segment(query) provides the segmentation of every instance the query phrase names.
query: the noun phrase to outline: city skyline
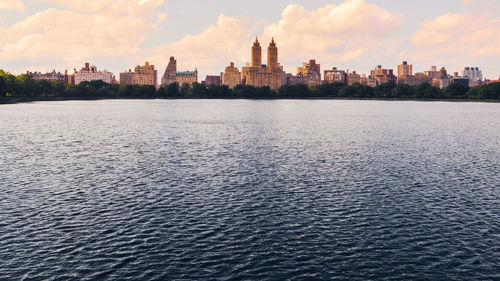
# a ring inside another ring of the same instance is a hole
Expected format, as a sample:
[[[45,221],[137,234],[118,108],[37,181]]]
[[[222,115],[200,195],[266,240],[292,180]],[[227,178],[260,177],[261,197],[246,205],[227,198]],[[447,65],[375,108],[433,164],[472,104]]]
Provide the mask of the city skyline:
[[[257,0],[244,11],[227,1],[211,1],[207,3],[183,3],[176,1],[148,0],[140,1],[124,0],[111,5],[105,0],[88,4],[79,0],[62,1],[56,0],[5,0],[0,6],[0,34],[8,42],[0,47],[0,67],[16,74],[32,71],[72,70],[89,61],[116,74],[135,67],[139,62],[150,61],[161,71],[165,69],[171,55],[182,61],[181,70],[198,68],[202,77],[220,73],[233,61],[238,68],[250,61],[248,45],[257,36],[264,42],[270,42],[273,36],[280,49],[280,62],[286,72],[291,73],[303,62],[315,59],[328,69],[334,67],[367,74],[379,64],[395,70],[402,61],[412,62],[415,72],[424,72],[431,66],[445,67],[452,73],[469,66],[478,66],[487,78],[497,79],[500,72],[497,65],[500,58],[500,39],[494,35],[500,24],[496,11],[500,11],[500,3],[487,0],[448,0],[437,3],[430,1],[403,4],[380,0],[314,1],[279,1],[275,4]]]
[[[426,83],[443,89],[454,83],[458,83],[464,86],[469,87],[498,82],[498,80],[484,79],[482,71],[477,67],[465,67],[462,72],[454,71],[452,76],[444,66],[439,69],[434,65],[424,72],[413,72],[413,65],[405,61],[397,66],[397,71],[390,69],[385,69],[379,64],[367,74],[346,70],[338,69],[337,67],[327,68],[321,74],[321,64],[316,63],[314,58],[296,68],[296,75],[285,72],[279,61],[279,49],[273,37],[267,49],[267,64],[264,63],[261,43],[257,36],[251,47],[251,63],[247,63],[241,67],[241,73],[232,61],[220,75],[207,75],[204,81],[199,81],[197,68],[193,71],[177,71],[177,60],[173,56],[169,58],[169,63],[161,79],[158,76],[158,71],[149,61],[145,62],[144,66],[138,65],[132,70],[121,72],[118,81],[110,71],[98,71],[98,67],[86,62],[84,68],[71,74],[67,70],[63,73],[54,71],[45,73],[35,72],[27,72],[34,80],[43,80],[58,81],[77,85],[85,81],[89,82],[99,80],[109,83],[125,85],[151,85],[158,89],[160,86],[167,86],[176,82],[180,85],[192,85],[197,82],[206,85],[225,85],[232,89],[239,85],[245,85],[257,87],[268,87],[272,90],[277,91],[283,86],[302,84],[309,86],[317,86],[324,84],[339,83],[350,86],[358,84],[374,87],[390,82],[414,86]]]

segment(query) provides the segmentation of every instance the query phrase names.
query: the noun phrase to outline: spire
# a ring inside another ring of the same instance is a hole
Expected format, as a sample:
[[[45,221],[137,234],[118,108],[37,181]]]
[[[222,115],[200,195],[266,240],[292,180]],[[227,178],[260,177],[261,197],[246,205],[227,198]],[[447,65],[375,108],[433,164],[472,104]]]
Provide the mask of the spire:
[[[274,37],[272,37],[272,39],[271,43],[276,43],[274,41]]]
[[[258,37],[256,35],[255,43],[258,43]]]

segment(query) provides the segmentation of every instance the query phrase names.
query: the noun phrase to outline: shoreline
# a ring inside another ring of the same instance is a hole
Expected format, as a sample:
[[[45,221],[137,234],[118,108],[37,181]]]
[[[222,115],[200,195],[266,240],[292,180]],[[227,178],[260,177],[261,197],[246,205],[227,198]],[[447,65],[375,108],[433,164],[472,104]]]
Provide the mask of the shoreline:
[[[301,98],[289,98],[291,97],[283,98],[157,98],[159,97],[151,98],[127,98],[121,97],[119,98],[103,97],[101,98],[75,98],[69,99],[63,98],[25,99],[27,98],[15,99],[16,98],[8,99],[0,99],[0,105],[4,105],[24,103],[43,102],[68,101],[90,101],[113,100],[267,100],[271,101],[286,100],[323,100],[352,101],[401,101],[424,102],[447,102],[454,103],[458,102],[465,103],[463,102],[480,103],[500,103],[500,100],[474,99],[416,99],[394,98],[359,98],[323,97]]]

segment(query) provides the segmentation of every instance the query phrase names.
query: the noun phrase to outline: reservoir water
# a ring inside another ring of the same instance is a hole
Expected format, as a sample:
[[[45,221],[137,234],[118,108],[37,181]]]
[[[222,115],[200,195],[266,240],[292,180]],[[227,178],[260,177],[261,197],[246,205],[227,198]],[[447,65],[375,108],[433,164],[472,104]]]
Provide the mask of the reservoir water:
[[[0,106],[0,280],[500,280],[500,104],[480,103],[284,100],[276,101],[216,100],[105,100],[28,103]]]

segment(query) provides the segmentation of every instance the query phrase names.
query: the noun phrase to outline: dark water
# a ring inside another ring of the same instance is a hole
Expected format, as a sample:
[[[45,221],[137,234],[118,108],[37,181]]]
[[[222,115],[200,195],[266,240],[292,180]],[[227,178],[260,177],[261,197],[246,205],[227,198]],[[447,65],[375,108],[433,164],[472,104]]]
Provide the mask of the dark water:
[[[345,101],[98,101],[94,102],[60,102],[6,105],[0,106],[0,280],[449,280],[500,280],[500,104]]]

